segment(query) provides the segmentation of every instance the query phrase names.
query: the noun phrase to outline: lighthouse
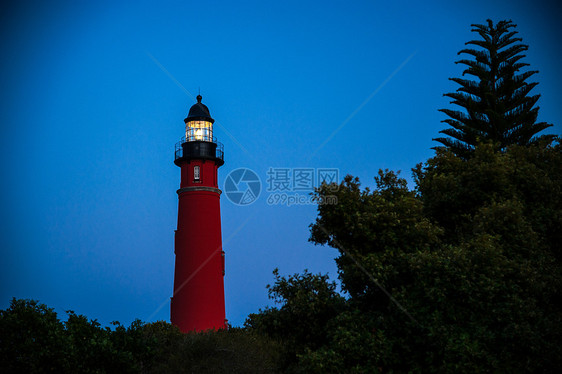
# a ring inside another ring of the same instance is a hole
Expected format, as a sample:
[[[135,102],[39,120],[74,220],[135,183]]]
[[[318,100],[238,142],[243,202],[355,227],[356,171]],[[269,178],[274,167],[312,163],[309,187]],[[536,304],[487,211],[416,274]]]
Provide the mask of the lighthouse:
[[[214,120],[210,115],[209,109],[202,102],[202,97],[198,94],[196,103],[191,107],[185,121],[185,136],[176,145],[174,162],[181,170],[181,178],[180,187],[177,191],[178,197],[178,219],[175,234],[175,266],[173,295],[171,299],[171,322],[180,328],[181,332],[202,331],[226,328],[224,288],[224,279],[225,269],[221,235],[220,202],[221,191],[218,187],[218,168],[224,164],[224,148],[213,135]]]

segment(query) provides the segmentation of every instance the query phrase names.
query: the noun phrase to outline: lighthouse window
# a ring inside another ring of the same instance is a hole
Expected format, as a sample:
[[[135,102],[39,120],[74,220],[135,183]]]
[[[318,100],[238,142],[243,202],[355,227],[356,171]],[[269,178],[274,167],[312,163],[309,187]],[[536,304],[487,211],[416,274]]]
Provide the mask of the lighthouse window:
[[[194,166],[194,180],[200,180],[200,167],[198,166]]]
[[[188,121],[186,124],[186,141],[207,141],[211,142],[213,137],[212,122],[206,121]]]

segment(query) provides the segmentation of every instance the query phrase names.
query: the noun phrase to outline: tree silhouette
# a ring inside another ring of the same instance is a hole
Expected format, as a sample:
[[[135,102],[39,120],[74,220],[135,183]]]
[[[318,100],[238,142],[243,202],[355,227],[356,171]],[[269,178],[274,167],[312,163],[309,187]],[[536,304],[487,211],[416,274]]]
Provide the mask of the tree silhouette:
[[[550,142],[557,137],[553,135],[536,135],[541,131],[553,125],[542,122],[536,123],[539,108],[536,104],[540,95],[529,95],[530,91],[539,83],[528,83],[527,79],[536,74],[537,70],[521,71],[521,69],[530,65],[521,61],[528,46],[521,43],[522,39],[515,37],[517,31],[512,30],[517,26],[510,21],[501,21],[494,25],[492,20],[487,20],[487,25],[473,24],[472,32],[477,32],[483,40],[471,40],[464,45],[474,45],[481,49],[463,49],[457,53],[470,55],[472,59],[462,59],[456,62],[467,66],[462,75],[472,75],[476,80],[460,78],[449,78],[460,85],[456,92],[443,94],[454,100],[450,103],[461,106],[464,110],[439,109],[449,117],[443,121],[452,127],[439,131],[448,136],[432,139],[444,145],[435,148],[447,148],[460,156],[467,157],[478,143],[492,141],[501,151],[512,144],[527,145],[541,141]]]

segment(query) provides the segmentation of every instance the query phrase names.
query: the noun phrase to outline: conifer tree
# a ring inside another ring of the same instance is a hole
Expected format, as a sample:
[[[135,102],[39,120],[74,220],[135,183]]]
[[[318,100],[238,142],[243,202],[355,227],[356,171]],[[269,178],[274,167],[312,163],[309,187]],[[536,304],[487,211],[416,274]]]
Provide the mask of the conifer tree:
[[[530,95],[530,91],[539,83],[534,82],[530,83],[526,81],[539,71],[525,69],[529,64],[521,61],[526,56],[522,53],[529,47],[521,43],[522,39],[515,36],[517,32],[511,20],[498,22],[494,25],[493,20],[487,20],[487,25],[473,24],[472,31],[478,33],[482,40],[472,40],[464,44],[479,47],[478,49],[466,48],[457,53],[471,56],[456,62],[467,66],[463,73],[475,79],[449,78],[460,85],[456,92],[443,94],[454,100],[450,103],[460,106],[463,110],[439,109],[449,117],[442,121],[451,126],[439,132],[448,136],[432,139],[444,145],[434,149],[447,148],[460,156],[467,157],[479,142],[493,142],[502,150],[511,145],[528,145],[543,139],[549,143],[557,137],[553,135],[536,135],[541,131],[553,125],[542,122],[536,123],[539,108],[536,104],[540,95]]]

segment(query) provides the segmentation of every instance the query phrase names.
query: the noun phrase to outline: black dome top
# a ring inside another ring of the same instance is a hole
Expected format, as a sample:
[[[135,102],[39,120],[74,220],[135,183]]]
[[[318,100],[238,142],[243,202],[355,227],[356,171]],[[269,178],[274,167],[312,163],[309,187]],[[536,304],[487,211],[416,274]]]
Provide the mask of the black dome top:
[[[187,117],[184,121],[186,122],[196,120],[201,120],[208,121],[214,124],[214,119],[211,118],[209,110],[207,106],[201,103],[202,97],[201,95],[197,95],[197,103],[193,105],[190,109]]]

